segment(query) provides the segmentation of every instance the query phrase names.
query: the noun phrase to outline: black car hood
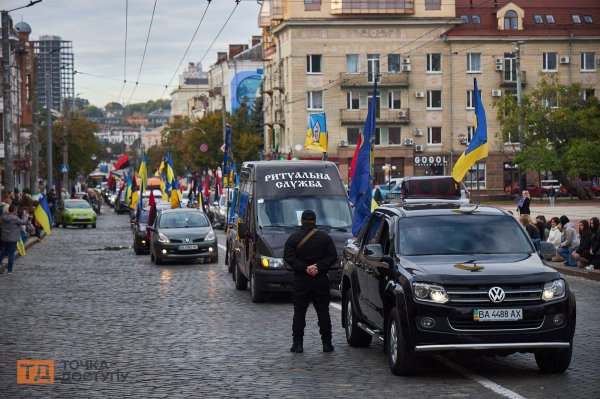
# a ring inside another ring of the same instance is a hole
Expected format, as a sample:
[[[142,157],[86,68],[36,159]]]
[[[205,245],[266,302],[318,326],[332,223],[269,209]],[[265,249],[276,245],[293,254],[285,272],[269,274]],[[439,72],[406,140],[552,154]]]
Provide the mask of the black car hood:
[[[285,228],[278,229],[272,228],[267,228],[262,230],[258,236],[259,252],[264,255],[279,258],[283,258],[284,248],[287,238],[293,233],[297,231],[297,229]],[[346,232],[334,229],[320,228],[319,229],[330,235],[334,242],[338,256],[340,256],[347,240],[352,237],[351,231]]]
[[[500,283],[505,282],[518,282],[522,280],[540,279],[545,280],[559,277],[560,273],[544,264],[536,253],[525,253],[523,254],[503,254],[499,255],[483,254],[478,254],[443,256],[438,255],[432,256],[416,256],[400,257],[400,265],[412,275],[415,280],[422,281],[436,282],[442,284],[459,284],[468,282],[475,283],[479,281]]]

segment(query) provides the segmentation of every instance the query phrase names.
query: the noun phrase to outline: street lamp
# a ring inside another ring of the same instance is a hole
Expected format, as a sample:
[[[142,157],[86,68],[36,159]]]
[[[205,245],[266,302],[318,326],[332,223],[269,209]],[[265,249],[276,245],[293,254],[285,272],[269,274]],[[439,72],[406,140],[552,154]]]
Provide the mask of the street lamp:
[[[395,165],[387,164],[386,164],[382,166],[382,170],[384,171],[384,179],[387,172],[388,182],[388,186],[391,191],[391,180],[393,171],[397,170]]]

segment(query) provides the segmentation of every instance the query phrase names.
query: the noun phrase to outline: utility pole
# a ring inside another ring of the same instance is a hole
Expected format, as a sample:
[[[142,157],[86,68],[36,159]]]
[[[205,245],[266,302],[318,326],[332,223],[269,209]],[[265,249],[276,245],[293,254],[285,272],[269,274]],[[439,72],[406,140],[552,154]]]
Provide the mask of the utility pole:
[[[46,122],[47,126],[47,152],[46,157],[47,179],[46,194],[49,193],[53,185],[53,172],[52,167],[53,161],[52,157],[53,153],[52,148],[53,145],[52,140],[52,124],[51,101],[51,74],[52,76],[51,66],[52,64],[50,62],[50,71],[46,71],[46,104],[47,118]],[[51,56],[50,54],[46,55],[50,58]]]
[[[63,107],[64,111],[63,115],[63,149],[62,147],[63,155],[63,164],[62,168],[64,168],[62,174],[62,187],[68,190],[69,185],[68,178],[69,178],[68,173],[68,129],[70,120],[69,103],[67,98],[65,98]]]
[[[37,193],[39,188],[38,186],[39,178],[39,121],[38,116],[39,114],[34,105],[32,133],[31,138],[32,167],[31,176],[31,187],[32,193]],[[37,99],[36,90],[32,90],[32,103],[37,105]]]
[[[226,133],[226,100],[224,95],[222,93],[221,97],[221,101],[222,119],[222,125],[223,139],[225,143]]]
[[[13,165],[12,142],[12,104],[11,83],[10,78],[11,74],[10,61],[10,42],[9,36],[12,24],[8,11],[1,11],[2,23],[2,53],[3,75],[3,122],[4,140],[4,193],[6,193],[14,191],[14,178]]]
[[[525,43],[524,41],[518,41],[514,42],[515,48],[515,59],[516,81],[517,104],[518,110],[518,139],[521,146],[521,150],[523,150],[523,121],[522,98],[521,71],[521,45]],[[526,175],[522,173],[520,181],[520,191],[526,190],[527,186],[526,179]]]

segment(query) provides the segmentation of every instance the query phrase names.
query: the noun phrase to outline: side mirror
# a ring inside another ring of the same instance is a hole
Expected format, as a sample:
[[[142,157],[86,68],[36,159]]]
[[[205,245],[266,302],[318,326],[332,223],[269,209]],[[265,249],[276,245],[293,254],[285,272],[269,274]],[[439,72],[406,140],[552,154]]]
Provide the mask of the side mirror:
[[[382,248],[380,244],[369,244],[365,247],[364,254],[367,260],[380,263],[383,267],[392,267],[393,263],[393,259],[389,256],[384,254]]]
[[[239,222],[241,223],[238,223],[238,236],[241,238],[245,238],[248,232],[248,230],[247,223],[243,222]]]

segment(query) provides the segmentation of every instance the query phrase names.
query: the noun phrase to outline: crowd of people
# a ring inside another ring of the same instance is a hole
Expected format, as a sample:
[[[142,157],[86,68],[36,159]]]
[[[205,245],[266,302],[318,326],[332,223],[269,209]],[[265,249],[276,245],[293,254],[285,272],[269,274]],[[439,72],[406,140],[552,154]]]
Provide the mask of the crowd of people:
[[[552,217],[549,221],[542,215],[537,215],[534,222],[529,213],[521,213],[519,219],[538,250],[542,241],[552,243],[556,251],[552,254],[544,254],[548,260],[555,262],[564,262],[565,266],[589,269],[595,268],[600,269],[600,220],[596,216],[588,220],[584,219],[579,221],[577,227],[566,215]]]

